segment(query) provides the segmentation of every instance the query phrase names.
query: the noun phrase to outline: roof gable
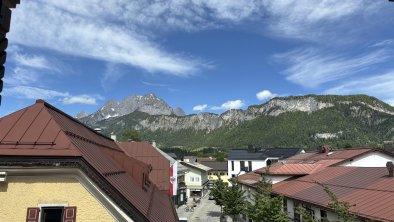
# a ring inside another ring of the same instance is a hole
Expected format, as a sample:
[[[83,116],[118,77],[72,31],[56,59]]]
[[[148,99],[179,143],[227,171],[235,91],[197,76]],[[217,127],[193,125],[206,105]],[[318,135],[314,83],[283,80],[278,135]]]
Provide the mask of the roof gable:
[[[62,157],[84,159],[101,177],[110,186],[104,189],[112,189],[121,194],[124,199],[142,216],[137,218],[144,218],[148,221],[177,221],[177,216],[169,199],[168,194],[160,192],[155,185],[145,186],[146,182],[143,178],[150,173],[150,168],[144,163],[126,155],[116,144],[113,140],[98,133],[87,127],[75,119],[41,100],[37,100],[36,104],[11,114],[0,119],[0,156],[20,156],[27,157],[31,156],[44,157]],[[158,216],[156,212],[162,212]],[[160,202],[154,203],[156,199]]]

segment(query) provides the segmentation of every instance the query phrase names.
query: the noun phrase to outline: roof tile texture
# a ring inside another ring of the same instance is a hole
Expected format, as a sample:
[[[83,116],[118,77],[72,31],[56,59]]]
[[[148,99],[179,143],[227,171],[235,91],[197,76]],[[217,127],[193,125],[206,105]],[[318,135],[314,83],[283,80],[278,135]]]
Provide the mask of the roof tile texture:
[[[148,166],[140,161],[126,155],[117,145],[114,141],[90,129],[66,114],[46,103],[40,101],[33,105],[9,115],[0,119],[0,155],[5,156],[13,156],[20,155],[24,156],[77,157],[82,157],[100,174],[132,205],[150,221],[160,222],[163,221],[177,221],[177,216],[167,194],[159,191],[153,183],[146,192],[142,188],[142,175],[150,170]]]

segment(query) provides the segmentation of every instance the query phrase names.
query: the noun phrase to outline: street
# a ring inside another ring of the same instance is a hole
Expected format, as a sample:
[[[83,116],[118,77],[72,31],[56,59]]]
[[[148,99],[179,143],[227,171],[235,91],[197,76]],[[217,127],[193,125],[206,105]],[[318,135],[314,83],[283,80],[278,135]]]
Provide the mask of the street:
[[[186,209],[186,205],[180,206],[177,210],[178,215],[180,218],[183,217],[187,217],[189,222],[198,222],[202,221],[213,222],[218,222],[220,219],[220,207],[216,205],[214,200],[208,200],[208,195],[207,195],[201,199],[201,203],[194,208],[194,212],[186,212],[185,207]],[[193,197],[188,199],[188,205],[192,205],[193,201]]]

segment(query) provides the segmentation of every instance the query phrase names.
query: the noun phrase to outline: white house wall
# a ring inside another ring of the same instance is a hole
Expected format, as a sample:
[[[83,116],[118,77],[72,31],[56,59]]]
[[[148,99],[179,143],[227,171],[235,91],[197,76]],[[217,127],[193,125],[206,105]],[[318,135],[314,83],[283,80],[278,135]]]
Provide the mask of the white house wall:
[[[340,164],[340,166],[362,167],[386,167],[386,163],[389,161],[393,161],[394,163],[394,159],[393,157],[383,153],[377,152],[372,152],[374,153],[369,153],[353,159]]]
[[[234,160],[228,160],[228,175],[230,179],[232,176],[233,175],[237,176],[238,174],[241,175],[245,173],[244,171],[241,171],[240,167],[241,163],[240,165],[241,160]],[[254,170],[265,167],[266,165],[266,160],[242,160],[243,161],[245,162],[245,167],[249,167],[249,162],[247,161],[252,161],[252,170]],[[234,170],[232,170],[232,161],[234,161]]]
[[[287,176],[273,175],[270,175],[266,176],[268,180],[269,179],[270,179],[272,184],[274,184],[282,181],[292,177],[293,176]]]

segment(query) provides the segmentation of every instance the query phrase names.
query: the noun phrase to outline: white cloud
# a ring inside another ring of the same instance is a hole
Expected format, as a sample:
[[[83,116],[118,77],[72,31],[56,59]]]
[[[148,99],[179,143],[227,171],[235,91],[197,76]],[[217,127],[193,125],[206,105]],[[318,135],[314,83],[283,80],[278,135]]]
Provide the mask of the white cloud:
[[[283,37],[310,40],[322,42],[322,39],[326,39],[335,35],[337,40],[338,35],[344,36],[345,32],[338,32],[338,29],[342,29],[348,31],[351,27],[353,32],[356,28],[352,19],[357,18],[357,22],[362,23],[371,22],[365,19],[370,17],[367,14],[377,12],[381,5],[378,1],[366,5],[362,1],[346,0],[336,1],[338,0],[321,0],[317,1],[303,0],[289,0],[285,1],[262,1],[266,12],[267,19],[265,20],[271,31],[279,37]],[[364,28],[366,26],[360,26]]]
[[[208,106],[207,104],[201,104],[203,105],[198,105],[193,107],[193,111],[197,111],[201,112],[205,110]]]
[[[7,84],[15,86],[21,85],[25,85],[35,83],[37,82],[39,78],[39,74],[37,72],[28,70],[23,68],[17,67],[13,69],[12,72],[8,73],[7,74],[4,79],[4,82]]]
[[[16,86],[14,87],[6,88],[2,93],[6,96],[11,96],[22,99],[52,99],[60,97],[68,97],[71,95],[67,92],[61,92],[53,90],[35,87],[27,86]]]
[[[222,110],[239,109],[246,105],[245,104],[243,101],[239,100],[235,100],[233,101],[228,101],[224,103],[220,106],[215,106],[210,109],[214,110]]]
[[[368,52],[358,56],[353,57],[344,55],[330,55],[326,52],[313,49],[304,49],[302,50],[294,50],[283,54],[277,55],[275,57],[290,64],[290,67],[284,70],[284,74],[287,76],[286,79],[297,84],[307,87],[313,88],[325,83],[344,78],[350,76],[367,69],[374,65],[387,61],[391,56],[390,52],[383,50],[379,50]]]
[[[77,95],[79,96],[75,96],[67,97],[62,99],[63,104],[78,104],[93,105],[97,105],[96,97],[95,99],[94,97],[87,95]]]
[[[12,34],[10,31],[10,38],[15,43],[29,47],[39,47],[54,50],[62,53],[100,60],[107,62],[123,64],[138,67],[149,72],[160,72],[180,76],[187,76],[192,74],[206,66],[203,62],[185,55],[176,54],[170,53],[155,43],[147,37],[133,30],[133,24],[129,24],[127,19],[123,20],[123,23],[112,23],[110,19],[127,14],[131,18],[139,17],[129,11],[123,11],[123,14],[117,14],[112,17],[99,16],[95,17],[84,16],[90,13],[95,14],[104,14],[120,8],[118,6],[114,9],[107,4],[115,5],[112,3],[106,3],[101,1],[97,1],[97,6],[93,0],[75,4],[77,5],[83,5],[83,8],[78,8],[83,15],[79,15],[66,10],[66,5],[74,5],[67,1],[57,4],[51,4],[48,2],[38,1],[36,2],[26,2],[15,10],[12,21]],[[133,4],[128,3],[128,7],[132,7]],[[127,3],[122,1],[118,3]],[[90,10],[86,13],[84,10]]]
[[[168,85],[167,84],[155,83],[143,81],[140,82],[143,83],[145,85],[149,86],[164,87],[168,87]]]
[[[42,69],[54,69],[54,68],[45,57],[36,55],[29,55],[16,52],[13,57],[13,58],[18,66],[19,65],[35,68]]]
[[[367,78],[363,77],[344,83],[332,88],[328,89],[323,93],[330,94],[365,94],[377,97],[383,100],[392,105],[394,105],[394,71],[391,71],[384,74],[379,75],[375,75]]]
[[[259,92],[256,95],[257,99],[260,100],[270,99],[277,96],[278,95],[271,92],[268,90],[264,90]]]

